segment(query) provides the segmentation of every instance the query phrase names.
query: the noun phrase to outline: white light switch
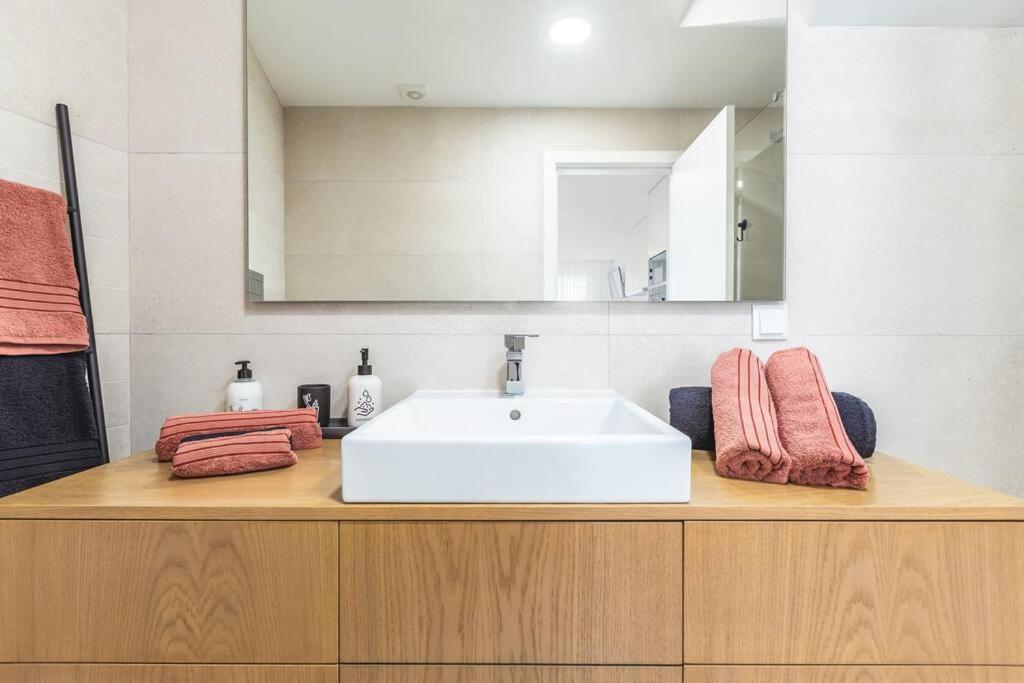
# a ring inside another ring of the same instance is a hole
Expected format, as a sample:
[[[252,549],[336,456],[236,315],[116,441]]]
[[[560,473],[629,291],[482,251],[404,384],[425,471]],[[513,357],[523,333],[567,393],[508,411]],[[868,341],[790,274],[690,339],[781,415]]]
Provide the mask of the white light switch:
[[[786,303],[772,303],[770,304],[752,304],[752,340],[777,340],[786,339],[788,332],[788,315]]]

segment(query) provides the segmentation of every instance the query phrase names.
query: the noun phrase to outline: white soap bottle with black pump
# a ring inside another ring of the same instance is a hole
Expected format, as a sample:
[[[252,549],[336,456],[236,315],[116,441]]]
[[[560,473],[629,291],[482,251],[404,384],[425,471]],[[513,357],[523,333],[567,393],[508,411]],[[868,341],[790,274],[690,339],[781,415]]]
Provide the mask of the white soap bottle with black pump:
[[[237,411],[258,410],[263,408],[263,393],[261,384],[253,378],[253,372],[249,367],[250,361],[245,360],[234,363],[241,366],[237,373],[236,379],[229,384],[227,395],[227,407],[229,411]]]
[[[357,369],[357,374],[349,379],[348,386],[348,401],[347,418],[349,427],[357,427],[368,422],[374,418],[381,409],[382,395],[382,383],[379,377],[372,374],[372,365],[368,364],[369,350],[364,347],[361,351],[361,363]]]

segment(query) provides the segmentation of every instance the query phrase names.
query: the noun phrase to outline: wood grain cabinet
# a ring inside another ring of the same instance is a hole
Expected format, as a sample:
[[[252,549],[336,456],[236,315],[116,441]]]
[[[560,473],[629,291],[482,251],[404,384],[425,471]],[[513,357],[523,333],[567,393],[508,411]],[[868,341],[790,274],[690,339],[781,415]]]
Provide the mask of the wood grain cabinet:
[[[1024,528],[1021,522],[687,522],[685,533],[685,662],[706,664],[910,664],[1019,665],[1024,663]],[[749,681],[819,681],[806,671],[801,678],[772,677],[770,669],[765,675],[748,673]]]
[[[542,666],[488,665],[467,666],[449,665],[355,666],[342,665],[340,683],[683,683],[683,671],[681,667],[586,666]]]
[[[337,663],[337,524],[328,522],[175,522],[2,520],[0,532],[0,662],[98,662]]]
[[[173,480],[148,452],[0,499],[0,683],[713,683],[1024,683],[1024,502],[880,455],[871,458],[872,485],[866,492],[773,486],[717,477],[710,454],[693,453],[693,500],[687,505],[479,505],[347,504],[338,499],[339,444],[304,452],[295,466],[278,471],[194,481]]]
[[[685,671],[685,683],[1024,683],[1024,667],[972,666],[686,666]]]
[[[0,683],[338,683],[339,672],[337,665],[206,665],[110,664],[0,664]]]
[[[584,523],[538,522],[398,523],[342,522],[340,536],[340,634],[342,663],[391,663],[674,664],[682,663],[682,523]]]

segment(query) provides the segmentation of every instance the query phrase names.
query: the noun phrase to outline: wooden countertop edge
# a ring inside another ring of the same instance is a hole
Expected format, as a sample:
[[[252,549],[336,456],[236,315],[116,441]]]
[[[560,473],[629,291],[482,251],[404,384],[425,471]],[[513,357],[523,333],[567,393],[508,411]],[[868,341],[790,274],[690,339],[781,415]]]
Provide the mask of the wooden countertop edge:
[[[1015,522],[1024,521],[1024,510],[1002,507],[957,509],[953,508],[917,507],[877,509],[873,508],[828,507],[812,509],[801,508],[733,509],[721,507],[701,507],[687,508],[683,505],[667,508],[638,509],[634,506],[624,505],[619,509],[603,505],[589,511],[576,508],[561,509],[540,505],[519,505],[509,509],[498,509],[489,507],[461,508],[447,504],[412,505],[404,510],[387,504],[379,509],[357,508],[339,505],[338,509],[290,507],[182,507],[25,505],[0,508],[0,520],[64,520],[273,521],[320,521],[343,522],[376,521],[410,522],[421,521],[520,521],[543,522],[576,521],[601,522],[788,521],[945,521],[949,522],[996,521]]]

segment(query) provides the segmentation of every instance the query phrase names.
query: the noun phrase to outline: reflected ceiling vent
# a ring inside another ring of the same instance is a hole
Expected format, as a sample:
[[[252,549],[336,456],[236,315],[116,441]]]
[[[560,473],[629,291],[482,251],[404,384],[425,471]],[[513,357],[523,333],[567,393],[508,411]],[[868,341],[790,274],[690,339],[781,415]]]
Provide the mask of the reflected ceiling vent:
[[[427,86],[422,84],[399,84],[398,89],[402,99],[411,103],[422,103],[427,97]]]

